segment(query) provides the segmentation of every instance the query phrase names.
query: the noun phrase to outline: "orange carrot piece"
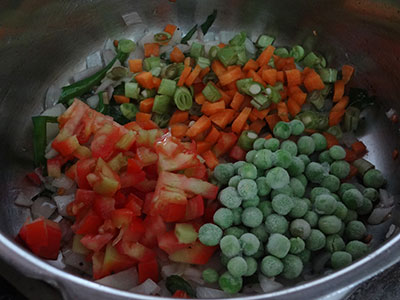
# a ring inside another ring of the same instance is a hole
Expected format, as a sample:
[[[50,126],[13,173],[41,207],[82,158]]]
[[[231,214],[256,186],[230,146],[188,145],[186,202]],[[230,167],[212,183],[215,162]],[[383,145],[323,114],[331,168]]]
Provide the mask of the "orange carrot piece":
[[[296,69],[292,69],[284,71],[286,76],[287,82],[287,86],[291,87],[292,86],[297,86],[301,84],[302,82],[301,74],[300,70]]]
[[[257,120],[251,123],[249,127],[249,130],[256,132],[258,134],[260,133],[262,129],[266,126],[266,122],[263,120],[257,119]]]
[[[169,126],[170,125],[178,123],[183,123],[187,121],[188,121],[189,115],[188,111],[184,111],[176,110],[173,114],[169,122]]]
[[[200,79],[203,79],[205,75],[207,75],[210,71],[210,67],[207,66],[207,67],[201,70],[200,75],[199,74]]]
[[[145,57],[155,56],[159,56],[160,45],[157,43],[145,43],[144,46],[144,51]]]
[[[214,153],[210,150],[208,150],[201,155],[205,161],[206,164],[208,168],[210,168],[212,171],[219,163],[219,162],[217,158]]]
[[[234,99],[233,98],[236,93],[238,91],[233,89],[231,90],[226,90],[225,93],[228,97],[229,96],[230,99]],[[230,103],[232,101],[229,101],[229,105]]]
[[[172,62],[179,63],[184,61],[185,57],[183,53],[178,47],[174,47],[174,48],[170,55],[170,59]]]
[[[229,84],[224,87],[228,89],[228,90],[232,90],[236,92],[238,90],[236,84],[236,82],[233,82]],[[233,99],[233,96],[232,97]]]
[[[161,83],[161,79],[157,77],[153,77],[153,84],[154,88],[158,89]]]
[[[360,141],[355,141],[351,146],[352,150],[357,154],[358,158],[361,158],[367,152],[367,148],[365,144],[364,143]]]
[[[258,63],[254,60],[253,59],[249,59],[247,63],[244,65],[243,70],[243,71],[248,72],[250,70],[254,70],[254,71],[258,69],[259,67]]]
[[[299,92],[294,94],[290,96],[300,107],[305,103],[307,98],[307,94],[301,91]]]
[[[345,109],[347,106],[349,102],[349,100],[348,96],[344,96],[343,98],[332,107],[331,111],[340,111],[345,110]]]
[[[224,86],[231,83],[236,81],[242,77],[242,72],[239,66],[234,68],[224,73],[219,76],[219,81],[222,86]],[[254,73],[254,70],[250,70],[253,71]]]
[[[140,112],[146,113],[150,113],[152,112],[152,108],[154,103],[154,98],[148,98],[141,101],[139,107]]]
[[[265,87],[266,87],[266,83],[265,82],[254,70],[250,70],[248,73],[248,77],[251,77],[254,81],[259,83],[263,85]]]
[[[329,126],[333,126],[338,125],[341,121],[345,113],[345,110],[338,110],[336,111],[331,111],[329,114]]]
[[[222,129],[224,129],[227,125],[231,123],[234,117],[235,113],[235,111],[231,109],[224,109],[226,110],[217,113],[211,116],[210,115],[210,120],[216,125]]]
[[[288,95],[291,96],[297,93],[301,93],[303,92],[299,86],[292,86],[288,87]]]
[[[244,100],[239,110],[238,109],[239,114],[244,108],[248,107],[253,108],[253,106],[251,104],[252,97],[251,99],[250,96],[246,95],[245,96]]]
[[[186,67],[187,66],[191,66],[191,63],[192,61],[190,57],[186,57],[184,60],[184,66]]]
[[[322,80],[317,72],[314,71],[316,70],[312,70],[305,76],[304,81],[304,85],[306,88],[308,92],[310,92],[316,90],[320,90],[324,89],[325,86]]]
[[[151,114],[149,113],[138,112],[137,114],[136,112],[136,122],[143,122],[151,120]]]
[[[248,118],[250,121],[251,122],[253,122],[257,120],[258,118],[256,114],[254,113],[254,109],[252,109]]]
[[[280,82],[284,82],[285,80],[285,75],[283,71],[278,71],[276,75],[276,81]]]
[[[176,123],[176,124],[171,125],[171,135],[178,138],[181,138],[185,136],[188,129],[188,126],[185,124],[180,123]]]
[[[344,80],[337,80],[334,85],[334,89],[333,102],[337,102],[342,99],[342,98],[344,94],[345,88],[345,84]]]
[[[187,130],[186,135],[189,137],[193,137],[207,130],[211,125],[211,121],[207,116],[203,115]]]
[[[213,103],[208,101],[204,102],[201,109],[201,112],[208,116],[210,116],[214,114],[224,110],[225,108],[225,103],[223,100],[219,100],[219,101]]]
[[[196,121],[199,119],[199,116],[195,115],[190,115],[190,120],[193,121],[191,120]]]
[[[261,110],[253,109],[253,110],[256,115],[258,119],[263,119],[267,116],[271,109],[269,108],[268,108],[264,110],[259,111]]]
[[[218,140],[221,134],[213,125],[212,128],[207,136],[206,135],[205,141],[212,144],[212,145],[216,143]]]
[[[182,72],[178,82],[177,84],[178,86],[182,86],[186,83],[185,82],[190,74],[192,69],[191,68],[190,66],[185,66]]]
[[[125,103],[129,103],[130,102],[130,98],[127,97],[122,95],[114,95],[113,97],[116,103],[121,104]]]
[[[294,117],[301,111],[301,107],[300,106],[293,98],[289,98],[287,102],[287,106],[289,114],[293,117]]]
[[[199,75],[201,71],[201,67],[198,65],[196,65],[196,66],[187,78],[185,82],[186,86],[191,86],[195,80]]]
[[[327,132],[323,132],[322,134],[323,134],[327,141],[327,147],[328,149],[335,145],[339,145],[339,143],[336,137],[333,135]]]
[[[215,61],[214,59],[211,65],[211,68],[213,71],[218,77],[226,72],[227,70],[224,66],[220,61],[215,59]]]
[[[280,95],[282,100],[285,100],[288,96],[287,87],[283,87],[283,90],[279,91]]]
[[[133,73],[137,73],[142,71],[143,69],[142,63],[143,63],[142,59],[132,59],[128,61],[130,71]]]
[[[220,48],[223,48],[227,45],[225,44],[221,42],[221,43],[218,44],[219,49]]]
[[[264,69],[262,72],[262,79],[267,83],[273,86],[276,84],[277,78],[277,70],[275,69]]]
[[[342,79],[346,85],[349,82],[354,72],[354,67],[349,65],[343,65],[342,70]]]
[[[271,131],[272,131],[276,124],[280,121],[281,121],[281,119],[277,114],[274,114],[266,116],[266,118],[265,118],[268,124]]]
[[[239,110],[244,101],[245,97],[241,93],[237,92],[236,92],[230,104],[231,108],[232,108],[237,111]]]
[[[164,32],[166,32],[170,34],[172,37],[175,32],[177,28],[178,27],[172,24],[167,24],[164,29]]]
[[[229,95],[224,91],[216,86],[216,87],[221,95],[222,97],[221,99],[224,101],[226,106],[229,106],[232,100],[232,97]]]
[[[251,110],[251,108],[247,107],[243,109],[239,115],[234,121],[232,125],[232,131],[238,134],[240,134],[250,114]]]
[[[256,61],[260,67],[266,65],[267,65],[273,54],[275,50],[275,47],[271,46],[268,46],[259,56]]]
[[[196,94],[195,97],[195,102],[200,105],[202,105],[207,101],[208,101],[205,97],[201,91],[200,93]]]
[[[282,121],[289,122],[288,115],[288,108],[285,102],[281,101],[282,102],[277,103],[277,107],[278,115],[281,119]]]
[[[205,152],[210,150],[212,146],[212,144],[206,141],[198,141],[196,144],[197,149],[197,153],[199,154],[203,154]]]
[[[149,72],[142,72],[135,77],[135,79],[139,84],[142,87],[148,89],[152,89],[154,88],[153,77],[151,73]]]

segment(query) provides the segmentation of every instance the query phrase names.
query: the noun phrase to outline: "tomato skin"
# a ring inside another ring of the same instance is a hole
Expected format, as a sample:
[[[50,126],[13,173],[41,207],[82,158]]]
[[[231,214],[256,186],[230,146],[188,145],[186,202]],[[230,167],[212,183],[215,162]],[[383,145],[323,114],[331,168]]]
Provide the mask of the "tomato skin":
[[[157,240],[158,236],[159,236],[166,232],[166,226],[161,216],[159,215],[153,216],[149,216],[148,214],[144,220],[143,224],[146,229],[146,230],[143,237],[141,238],[140,242],[145,246],[149,248],[154,248],[157,244]]]
[[[76,180],[79,187],[79,188],[86,189],[91,189],[91,187],[87,179],[87,174],[92,173],[96,165],[96,159],[94,158],[90,158],[88,159],[79,160],[76,164]]]
[[[142,219],[135,217],[131,220],[131,224],[125,229],[122,239],[125,242],[138,242],[144,235],[146,231],[146,228]]]
[[[97,215],[104,219],[102,220],[108,219],[111,217],[111,213],[115,210],[115,199],[111,197],[108,197],[100,195],[96,195],[93,204],[93,209]]]
[[[93,157],[97,158],[102,157],[105,161],[109,159],[114,151],[116,142],[118,142],[122,135],[119,128],[115,126],[109,124],[105,124],[94,136],[93,140],[90,147],[92,152]]]
[[[94,192],[90,190],[80,189],[78,188],[75,194],[75,200],[71,203],[69,204],[67,209],[68,213],[72,216],[77,216],[81,212],[91,207],[92,203],[94,202],[95,194]]]
[[[186,244],[180,243],[179,242],[173,230],[168,232],[166,232],[158,238],[158,247],[163,250],[168,254],[171,254],[181,249],[189,248],[190,244]]]
[[[186,292],[181,290],[176,290],[174,294],[172,296],[173,298],[177,298],[190,299],[190,298]]]
[[[149,278],[153,280],[156,284],[159,280],[159,274],[158,265],[157,261],[154,259],[147,262],[142,262],[138,264],[138,268],[139,284],[144,282],[145,281]]]
[[[132,211],[126,208],[121,208],[123,209],[117,209],[112,211],[111,214],[111,219],[115,227],[119,228],[128,226],[132,220],[132,219],[134,215]]]
[[[178,262],[194,264],[202,265],[207,263],[217,248],[218,247],[212,247],[206,246],[202,244],[198,241],[197,241],[192,244],[190,248],[181,249],[171,254],[169,257],[170,261]]]
[[[85,216],[79,222],[75,222],[74,225],[72,225],[71,229],[77,234],[85,235],[88,234],[95,234],[97,233],[99,228],[103,223],[103,219],[92,211],[93,210],[89,210]]]
[[[142,171],[142,168],[139,163],[136,159],[130,158],[127,162],[128,164],[127,168],[127,172],[130,174],[134,174],[139,173]]]
[[[186,210],[186,204],[183,204],[169,203],[164,209],[159,212],[165,222],[174,222],[181,221],[185,218]]]
[[[115,208],[117,209],[124,208],[124,207],[128,201],[128,200],[124,193],[120,190],[114,195],[115,203]]]
[[[35,172],[31,172],[26,175],[26,176],[32,183],[38,186],[40,186],[42,183],[41,179],[37,173]]]
[[[188,200],[188,205],[187,203],[186,210],[184,220],[187,221],[196,219],[204,215],[205,208],[204,207],[204,198],[199,195],[198,195],[193,198]]]
[[[131,194],[128,195],[128,201],[126,205],[125,204],[125,208],[129,209],[132,212],[133,216],[141,216],[142,212],[143,202],[140,198],[135,195],[131,193]]]
[[[121,173],[120,177],[121,179],[121,188],[133,187],[146,179],[146,175],[144,171],[140,171],[139,173],[129,173],[127,172]]]
[[[88,249],[93,251],[96,252],[100,251],[113,237],[113,235],[109,233],[103,233],[105,234],[90,235],[92,234],[85,235],[80,241],[84,247],[85,246]]]

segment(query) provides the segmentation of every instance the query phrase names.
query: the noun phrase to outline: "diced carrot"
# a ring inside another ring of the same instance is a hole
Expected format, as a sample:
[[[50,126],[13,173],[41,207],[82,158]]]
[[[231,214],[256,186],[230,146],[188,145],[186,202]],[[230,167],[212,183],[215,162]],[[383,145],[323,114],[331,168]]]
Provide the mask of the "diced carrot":
[[[186,135],[189,137],[193,137],[207,130],[211,125],[211,121],[207,116],[203,115],[187,130]]]
[[[268,133],[270,134],[268,134],[263,138],[267,140],[273,138],[272,134]]]
[[[154,98],[148,98],[141,101],[139,107],[140,112],[149,113],[153,112],[152,111],[152,109],[154,102]]]
[[[285,100],[288,96],[287,87],[284,86],[282,90],[279,91],[280,95],[282,100]]]
[[[232,131],[238,134],[240,134],[250,114],[251,110],[251,108],[247,107],[243,109],[239,115],[234,121],[232,125]]]
[[[328,149],[335,145],[339,145],[339,143],[336,137],[333,135],[327,132],[323,132],[322,134],[323,134],[327,141],[327,147]]]
[[[145,57],[155,56],[159,56],[159,53],[160,47],[158,43],[145,43],[144,45],[144,49]]]
[[[277,78],[277,70],[275,69],[264,69],[262,72],[262,79],[267,83],[273,86],[276,84]]]
[[[245,96],[244,100],[239,110],[237,111],[240,112],[245,108],[248,107],[253,108],[253,106],[251,104],[252,97],[251,99],[250,96],[246,95]]]
[[[314,70],[308,67],[306,67],[304,68],[302,73],[303,77],[307,76],[308,74],[314,71]]]
[[[169,122],[169,126],[170,125],[178,123],[185,123],[187,120],[188,122],[189,115],[188,111],[184,111],[176,110],[173,114]]]
[[[289,98],[287,102],[287,105],[288,111],[292,117],[294,117],[301,111],[301,107],[299,105],[293,98]]]
[[[250,70],[254,70],[254,71],[258,69],[259,67],[258,63],[254,60],[253,59],[249,59],[247,63],[244,65],[243,70],[243,71],[248,72]]]
[[[352,150],[357,154],[358,158],[360,158],[366,154],[367,150],[367,148],[363,142],[359,141],[355,142],[351,145]]]
[[[236,82],[233,82],[225,86],[225,88],[229,89],[227,90],[236,91],[234,92],[238,91],[236,84]],[[233,94],[232,97],[233,99]]]
[[[202,80],[206,74],[207,75],[210,71],[210,67],[207,66],[207,67],[201,70],[201,71],[199,76]]]
[[[143,63],[142,59],[132,59],[128,61],[130,71],[133,73],[137,73],[142,71],[143,69]]]
[[[346,85],[349,82],[354,72],[354,67],[349,65],[343,65],[342,70],[342,79]]]
[[[239,66],[234,68],[224,73],[219,76],[219,81],[222,86],[224,86],[231,83],[236,81],[242,77],[242,72]],[[254,70],[250,70],[253,71],[254,73]]]
[[[322,80],[317,72],[314,71],[316,70],[312,70],[305,76],[304,81],[304,85],[308,91],[309,92],[316,90],[320,90],[324,89],[325,86]]]
[[[213,145],[214,144],[217,142],[221,134],[213,125],[212,128],[207,136],[206,135],[205,141]]]
[[[178,82],[177,84],[178,86],[182,86],[186,83],[185,82],[190,74],[192,70],[190,66],[185,66],[182,72]]]
[[[224,110],[225,108],[225,103],[223,100],[219,100],[219,101],[213,103],[208,101],[204,102],[201,109],[201,112],[208,116],[210,116],[214,114]]]
[[[287,106],[285,102],[281,101],[282,102],[277,103],[277,107],[278,115],[281,119],[282,121],[289,122],[288,115],[288,110]]]
[[[334,89],[333,102],[338,102],[343,97],[345,89],[345,82],[342,80],[337,80],[334,85]]]
[[[121,104],[125,103],[129,103],[130,102],[130,98],[127,97],[122,95],[114,95],[113,97],[116,103]]]
[[[339,111],[331,111],[329,114],[329,126],[333,126],[338,125],[341,121],[345,113],[345,110],[341,110]]]
[[[285,80],[285,75],[283,71],[278,71],[276,75],[276,81],[280,82],[284,82]]]
[[[259,56],[256,61],[260,67],[266,65],[267,65],[273,54],[275,50],[275,47],[271,46],[268,46]]]
[[[196,121],[199,119],[199,116],[195,115],[190,115],[190,120],[193,121],[191,120]]]
[[[258,119],[257,120],[251,123],[249,129],[252,131],[256,132],[258,135],[261,131],[263,127],[264,128],[266,126],[266,122],[264,120]]]
[[[245,96],[238,92],[236,92],[230,104],[231,108],[232,108],[237,111],[238,111],[244,101]]]
[[[345,149],[346,153],[345,160],[350,163],[354,162],[358,158],[356,152],[351,149]]]
[[[265,88],[266,86],[266,84],[264,80],[253,70],[249,70],[248,75],[248,77],[251,77],[254,81],[259,83],[263,85]]]
[[[185,136],[188,129],[188,126],[185,124],[180,123],[176,123],[176,124],[171,125],[171,135],[178,138],[181,138]]]
[[[143,72],[137,75],[136,75],[135,79],[139,84],[142,87],[148,89],[152,89],[154,88],[153,77],[151,73],[149,72]]]
[[[138,112],[137,114],[136,112],[136,122],[143,122],[151,120],[151,114],[149,113]]]
[[[302,83],[301,74],[300,70],[296,69],[290,69],[292,70],[288,70],[284,71],[286,76],[287,81],[287,85],[290,87],[291,86],[297,86],[301,84]]]
[[[178,27],[172,24],[167,24],[164,29],[164,32],[166,32],[170,34],[172,36],[173,36],[177,28]]]
[[[304,131],[306,134],[311,135],[318,132],[318,131],[314,129],[306,128]]]
[[[219,162],[217,158],[214,153],[210,150],[208,150],[201,155],[205,161],[206,164],[208,168],[210,168],[212,171],[219,163]]]
[[[277,114],[274,114],[266,116],[266,118],[265,118],[269,126],[271,131],[272,131],[276,124],[280,121],[281,121],[281,119]]]
[[[219,49],[220,48],[223,48],[227,45],[225,44],[221,42],[221,43],[218,44]]]
[[[297,93],[303,92],[299,86],[291,86],[289,87],[288,88],[288,95],[291,96]]]
[[[264,109],[266,110],[261,110],[261,111],[254,108],[253,111],[256,115],[258,119],[263,119],[267,116],[270,111],[270,108]]]
[[[153,77],[153,84],[154,88],[158,89],[161,83],[161,79],[157,77]]]
[[[216,125],[223,129],[230,123],[231,123],[234,117],[235,111],[231,109],[224,109],[226,110],[217,113],[211,116],[210,115],[210,120]]]
[[[201,67],[199,65],[195,65],[197,66],[195,67],[187,78],[185,82],[186,86],[191,86],[195,80],[199,75],[201,71]]]
[[[222,100],[224,101],[226,106],[229,106],[232,100],[232,99],[226,92],[221,89],[217,87],[217,88],[219,92],[222,96]]]
[[[174,48],[170,55],[170,59],[172,62],[179,63],[184,61],[185,57],[183,53],[178,47],[174,47]]]
[[[301,91],[292,95],[291,96],[292,99],[297,102],[297,103],[300,107],[305,103],[307,98],[307,94]]]
[[[252,109],[252,111],[251,111],[248,119],[251,121],[249,122],[253,122],[257,120],[258,118],[256,114],[254,113],[254,109]]]
[[[350,164],[350,171],[348,176],[344,179],[345,181],[348,180],[357,175],[358,171],[358,170],[354,165]]]
[[[206,141],[200,141],[196,143],[197,151],[197,153],[201,155],[203,153],[210,150],[212,146],[212,144]]]
[[[226,89],[225,94],[229,96],[230,99],[233,99],[234,95],[236,94],[237,90],[227,90]],[[229,101],[229,105],[230,103],[232,101]]]
[[[345,96],[341,98],[339,102],[338,102],[332,107],[331,111],[340,111],[345,110],[345,109],[347,106],[349,102],[349,97],[347,96]]]
[[[192,62],[191,56],[190,58],[189,56],[185,58],[184,60],[184,64],[185,68],[186,66],[190,66],[191,68]]]
[[[220,61],[215,59],[215,61],[214,59],[211,65],[211,68],[213,71],[218,77],[226,72],[227,70],[224,66]]]

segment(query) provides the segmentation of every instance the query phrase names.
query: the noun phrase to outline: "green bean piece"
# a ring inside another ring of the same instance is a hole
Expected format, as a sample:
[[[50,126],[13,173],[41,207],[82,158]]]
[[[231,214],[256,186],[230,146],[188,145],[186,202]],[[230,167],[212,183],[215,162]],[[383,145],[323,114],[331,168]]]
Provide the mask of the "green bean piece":
[[[210,82],[209,82],[202,91],[202,93],[207,100],[211,102],[215,102],[221,99],[222,96],[218,89]]]
[[[153,106],[152,111],[153,112],[160,114],[164,114],[167,113],[170,107],[171,98],[169,96],[163,95],[156,95]]]
[[[282,48],[276,48],[274,52],[274,54],[283,58],[287,58],[289,56],[289,52],[286,48],[280,47]]]
[[[33,128],[33,134],[34,160],[35,166],[43,165],[46,163],[45,152],[48,143],[47,140],[47,133],[46,135],[47,127],[47,123],[57,123],[57,117],[43,116],[32,116]]]
[[[227,46],[221,49],[220,49],[217,55],[218,59],[222,62],[225,67],[236,64],[237,60],[238,59],[236,50],[231,46]]]
[[[262,49],[264,49],[269,46],[274,42],[275,38],[267,35],[260,35],[258,39],[257,38],[256,46]]]
[[[146,71],[151,71],[151,70],[156,68],[161,67],[161,61],[160,57],[154,56],[146,58],[143,61],[143,69]]]
[[[295,62],[297,62],[301,61],[304,57],[305,56],[305,52],[303,47],[299,45],[294,45],[291,50],[289,55],[295,59]]]
[[[158,93],[162,95],[170,96],[170,97],[174,96],[176,88],[176,81],[164,78],[163,80],[162,78],[158,91]]]
[[[338,73],[336,69],[330,68],[323,68],[318,70],[320,77],[324,83],[333,83],[337,81],[337,75]]]
[[[125,85],[125,96],[133,99],[137,99],[139,98],[140,90],[138,83],[132,82],[126,82]]]
[[[120,109],[122,114],[125,118],[129,120],[133,120],[136,116],[136,113],[139,111],[137,107],[132,103],[124,103],[120,105]]]

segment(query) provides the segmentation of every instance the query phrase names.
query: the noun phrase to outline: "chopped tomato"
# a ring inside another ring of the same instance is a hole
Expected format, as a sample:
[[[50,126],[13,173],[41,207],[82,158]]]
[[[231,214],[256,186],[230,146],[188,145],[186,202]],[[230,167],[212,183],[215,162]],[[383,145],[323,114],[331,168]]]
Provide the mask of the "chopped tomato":
[[[119,128],[110,124],[105,124],[94,136],[93,140],[90,147],[92,152],[93,157],[98,158],[100,157],[106,160],[111,157],[111,156],[114,151],[115,145],[120,139],[122,135]]]
[[[168,254],[171,254],[181,249],[189,248],[190,244],[184,244],[179,242],[176,236],[174,231],[169,231],[160,236],[158,240],[158,247],[163,250]]]
[[[94,212],[93,210],[89,210],[83,218],[79,222],[75,222],[75,223],[76,224],[72,225],[72,230],[77,234],[85,235],[86,234],[95,234],[98,232],[98,228],[103,224],[103,219],[95,213]]]
[[[213,151],[217,157],[218,157],[228,152],[235,144],[237,140],[237,136],[232,132],[228,133],[222,131],[219,139],[217,143],[213,148]]]
[[[159,273],[157,261],[154,259],[146,262],[142,262],[138,264],[138,269],[139,283],[143,283],[145,281],[150,278],[151,279],[155,282],[158,282],[159,278]]]
[[[103,277],[109,275],[113,273],[116,273],[129,268],[133,266],[138,262],[134,259],[125,255],[120,254],[116,249],[117,248],[113,247],[111,243],[107,244],[107,245],[105,253],[104,258],[101,275]]]
[[[142,219],[138,218],[133,218],[130,225],[128,226],[124,232],[123,239],[123,241],[130,242],[138,242],[143,236],[145,234],[146,228]]]
[[[217,248],[218,247],[212,247],[206,246],[201,243],[197,241],[188,248],[182,249],[177,251],[168,256],[171,261],[177,262],[202,265],[208,262],[211,257]]]
[[[128,195],[128,201],[126,205],[125,204],[125,208],[129,209],[132,212],[133,216],[141,216],[142,212],[143,202],[140,198],[135,195],[131,193],[131,194]]]
[[[152,248],[157,245],[157,238],[165,232],[166,232],[166,226],[162,218],[158,215],[154,216],[149,216],[148,214],[144,220],[143,224],[146,229],[146,230],[143,237],[141,238],[140,242],[144,245],[150,248]]]
[[[115,207],[115,199],[111,197],[108,197],[100,195],[96,195],[93,204],[93,209],[97,215],[101,217],[105,220],[105,219],[109,219],[111,217],[111,213],[114,211]]]
[[[173,293],[172,297],[177,298],[189,299],[190,298],[186,292],[182,290],[176,290],[174,294]]]
[[[103,234],[99,234],[93,235],[89,234],[84,236],[80,241],[82,245],[86,247],[86,248],[95,252],[97,252],[101,250],[113,237],[113,235],[109,233],[105,233]]]
[[[204,202],[203,198],[199,195],[197,195],[197,196],[191,199],[189,199],[187,204],[186,209],[184,220],[186,221],[193,220],[200,217],[204,215]]]
[[[131,222],[134,215],[134,214],[130,209],[124,208],[120,208],[122,209],[117,209],[112,211],[111,214],[111,219],[115,227],[119,228],[128,226]]]

